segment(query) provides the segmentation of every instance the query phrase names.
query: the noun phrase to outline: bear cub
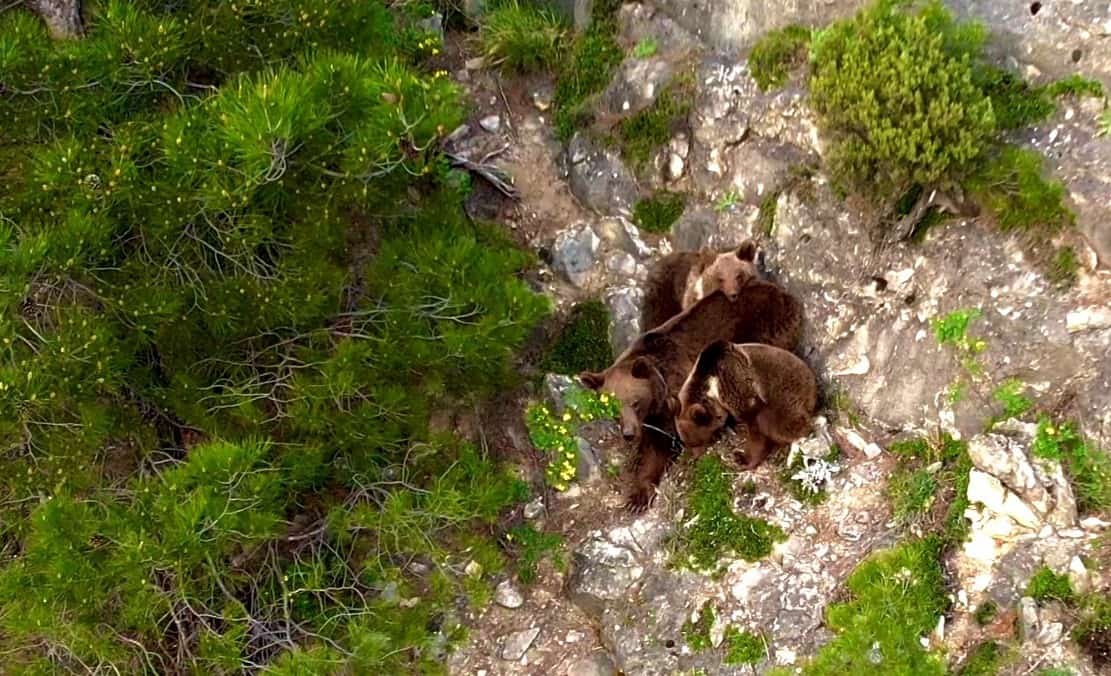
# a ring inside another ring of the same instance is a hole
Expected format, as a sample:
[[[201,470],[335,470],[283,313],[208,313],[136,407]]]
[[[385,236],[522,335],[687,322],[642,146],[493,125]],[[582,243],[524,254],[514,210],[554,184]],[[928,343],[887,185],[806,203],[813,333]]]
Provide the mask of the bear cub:
[[[808,434],[817,406],[818,385],[815,374],[807,364],[789,351],[766,344],[739,344],[719,341],[710,345],[701,353],[677,397],[669,400],[669,407],[676,412],[676,428],[684,444],[697,459],[722,428],[731,423],[745,423],[748,432],[743,457],[737,459],[747,469],[755,469],[767,456],[772,446],[786,445]]]
[[[701,299],[720,289],[732,300],[736,299],[741,290],[750,280],[763,279],[755,263],[757,247],[754,241],[747,240],[733,250],[720,254],[707,249],[699,251],[681,251],[670,254],[661,259],[650,273],[647,281],[644,308],[642,315],[642,328],[646,331],[656,328],[679,313],[690,308]]]

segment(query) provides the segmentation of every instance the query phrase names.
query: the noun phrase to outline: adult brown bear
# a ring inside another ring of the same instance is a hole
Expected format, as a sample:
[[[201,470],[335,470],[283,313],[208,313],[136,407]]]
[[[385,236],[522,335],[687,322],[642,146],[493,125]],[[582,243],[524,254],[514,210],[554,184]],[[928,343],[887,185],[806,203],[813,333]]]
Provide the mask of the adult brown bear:
[[[675,252],[660,259],[650,273],[646,285],[645,301],[642,313],[642,327],[646,331],[657,327],[719,288],[733,299],[749,281],[762,278],[755,264],[757,248],[753,240],[747,240],[733,250],[719,254],[709,250]]]

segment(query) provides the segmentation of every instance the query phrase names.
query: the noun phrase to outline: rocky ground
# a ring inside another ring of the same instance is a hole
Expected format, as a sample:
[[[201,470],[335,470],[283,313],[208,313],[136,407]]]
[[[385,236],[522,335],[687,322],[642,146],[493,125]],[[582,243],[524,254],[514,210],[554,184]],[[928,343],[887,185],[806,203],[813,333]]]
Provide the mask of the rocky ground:
[[[1011,421],[983,432],[1001,408],[991,393],[1007,379],[1018,379],[1038,408],[1077,421],[1092,441],[1111,449],[1111,281],[1108,262],[1111,141],[1094,133],[1102,103],[1065,100],[1057,118],[1016,138],[1050,155],[1077,211],[1082,270],[1074,288],[1059,290],[1030,260],[1028,245],[978,219],[954,219],[930,230],[922,244],[876,245],[873,214],[836,196],[819,169],[822,146],[800,82],[762,94],[729,44],[688,32],[692,19],[682,11],[664,12],[643,4],[621,9],[621,40],[630,46],[651,35],[660,46],[653,57],[626,60],[599,105],[617,117],[646,107],[684,64],[695,64],[696,97],[688,122],[639,177],[623,164],[619,152],[580,134],[563,147],[553,137],[549,121],[552,83],[547,79],[506,80],[459,56],[455,77],[472,91],[476,107],[472,122],[452,136],[454,153],[496,165],[513,177],[521,201],[515,206],[485,186],[476,189],[475,210],[505,222],[519,242],[539,252],[544,263],[536,282],[560,309],[585,298],[601,297],[612,312],[612,346],[619,351],[640,332],[641,284],[653,259],[675,248],[726,247],[751,236],[760,240],[767,272],[805,302],[808,324],[803,353],[822,376],[830,422],[795,450],[819,457],[835,439],[843,449],[820,505],[803,504],[784,488],[780,459],[736,476],[735,509],[782,527],[787,537],[761,562],[729,561],[718,577],[671,567],[672,534],[684,517],[685,460],[669,472],[654,507],[638,517],[621,512],[621,475],[613,471],[628,453],[613,429],[597,424],[584,436],[589,453],[575,486],[527,506],[528,520],[564,536],[565,561],[543,563],[538,581],[529,588],[507,579],[499,586],[496,602],[472,620],[471,639],[450,661],[456,674],[587,674],[758,673],[810,657],[832,636],[822,623],[826,604],[839,598],[845,578],[869,553],[908,537],[908,528],[895,519],[885,489],[897,460],[886,448],[893,439],[944,431],[967,441],[974,468],[968,485],[970,537],[945,561],[953,607],[926,641],[943,648],[952,665],[987,637],[1018,646],[1003,673],[1031,674],[1043,667],[1066,666],[1077,674],[1096,674],[1098,667],[1068,639],[1069,611],[1059,604],[1038,605],[1022,595],[1033,572],[1043,565],[1069,575],[1078,590],[1107,588],[1099,546],[1109,525],[1095,515],[1078,516],[1075,496],[1059,465],[1032,458],[1033,425]],[[720,650],[691,651],[681,629],[709,601],[717,609],[716,642],[726,624],[765,635],[767,657],[755,667],[726,667]],[[669,237],[648,236],[629,222],[633,203],[661,186],[694,196]],[[930,320],[965,307],[980,310],[969,331],[987,346],[977,357],[982,371],[970,378],[957,352],[935,340]],[[1042,29],[1048,40],[1081,39],[1077,22],[1099,23],[1086,4],[1046,5]],[[1082,46],[1092,74],[1103,77],[1109,46],[1090,33]],[[1030,48],[1007,54],[1020,67],[1037,68],[1059,50]],[[989,599],[1002,609],[999,619],[981,627],[972,614]],[[989,12],[964,3],[1000,27],[1014,31],[1016,12]],[[968,380],[968,396],[951,404],[950,387]],[[563,383],[550,377],[545,395],[557,400]]]

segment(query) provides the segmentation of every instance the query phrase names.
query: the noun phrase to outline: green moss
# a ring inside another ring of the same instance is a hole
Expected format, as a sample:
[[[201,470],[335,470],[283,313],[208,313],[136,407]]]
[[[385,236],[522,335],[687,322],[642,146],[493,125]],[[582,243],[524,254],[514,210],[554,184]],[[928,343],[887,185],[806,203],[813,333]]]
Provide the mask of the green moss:
[[[899,468],[892,476],[887,487],[888,495],[892,502],[894,518],[902,525],[912,524],[922,520],[929,512],[939,487],[935,475],[924,469]]]
[[[1075,672],[1065,667],[1050,667],[1038,671],[1034,676],[1076,676]]]
[[[853,18],[837,22],[816,34],[811,44],[811,102],[829,144],[827,159],[833,182],[843,190],[873,195],[883,202],[896,199],[914,185],[928,186],[955,180],[969,173],[997,135],[991,100],[974,81],[974,66],[980,60],[986,33],[979,25],[956,22],[940,2],[928,2],[914,15],[902,11],[906,4],[897,0],[880,0]]]
[[[1046,90],[1049,95],[1055,97],[1068,95],[1081,97],[1082,96],[1100,98],[1105,96],[1105,91],[1101,82],[1078,74],[1072,74],[1046,86]]]
[[[744,632],[731,625],[724,634],[723,645],[725,653],[722,663],[732,666],[747,664],[757,664],[767,656],[767,647],[765,639],[760,635],[748,632]]]
[[[1057,249],[1050,261],[1047,274],[1050,280],[1063,288],[1069,288],[1075,285],[1080,267],[1075,249],[1069,245]]]
[[[524,73],[551,69],[557,63],[563,51],[563,43],[566,32],[565,26],[553,12],[533,5],[522,5],[516,0],[505,0],[496,4],[483,18],[479,28],[478,37],[486,64],[493,66],[500,66],[512,71]]]
[[[650,107],[623,121],[617,127],[617,136],[623,155],[635,169],[640,170],[647,165],[655,151],[667,143],[679,126],[684,123],[692,105],[688,83],[681,78],[662,92]]]
[[[760,205],[757,223],[758,230],[766,235],[771,236],[774,231],[778,202],[779,192],[773,192],[765,196]]]
[[[1041,603],[1051,600],[1056,600],[1067,603],[1075,599],[1075,593],[1067,575],[1054,573],[1049,567],[1043,566],[1035,572],[1028,583],[1025,594]]]
[[[610,319],[608,309],[601,301],[592,300],[578,304],[571,312],[567,322],[551,347],[542,364],[543,368],[549,372],[573,375],[585,370],[597,371],[605,369],[612,362],[613,354],[609,339]]]
[[[973,616],[976,623],[980,626],[985,626],[992,622],[998,615],[998,606],[993,600],[988,600],[979,605],[976,609]]]
[[[516,558],[517,576],[521,583],[530,584],[536,580],[538,564],[546,557],[552,556],[557,566],[562,568],[563,562],[561,550],[563,545],[563,539],[559,534],[539,531],[527,524],[523,524],[514,528],[506,535],[506,539]]]
[[[832,604],[826,610],[826,624],[836,635],[810,660],[802,665],[802,673],[811,676],[840,676],[847,673],[872,673],[939,676],[946,671],[938,655],[924,650],[919,641],[920,637],[931,632],[948,606],[941,560],[941,544],[935,537],[907,542],[893,548],[874,553],[853,571],[846,583],[848,600]]]
[[[716,569],[719,559],[728,555],[739,557],[753,562],[770,554],[774,543],[784,539],[785,535],[781,529],[762,520],[736,514],[732,508],[733,491],[732,480],[720,458],[708,453],[700,459],[694,467],[693,476],[687,498],[689,518],[677,535],[674,559],[678,565],[689,566],[698,570],[711,571]]]
[[[707,600],[699,611],[697,619],[692,622],[689,618],[684,624],[682,630],[683,637],[693,652],[702,652],[711,648],[712,644],[710,633],[716,618],[715,610],[713,604]]]
[[[750,72],[762,91],[781,86],[786,83],[790,70],[806,62],[811,35],[811,30],[803,26],[794,25],[769,32],[754,45],[748,59]]]
[[[1066,190],[1060,182],[1045,179],[1043,175],[1044,156],[1035,151],[1011,146],[1007,146],[991,155],[967,183],[968,189],[993,216],[1003,230],[1037,231],[1043,233],[1055,233],[1073,224],[1075,217],[1065,204]]]
[[[1026,387],[1019,379],[1011,378],[1006,380],[997,387],[993,393],[993,398],[1003,406],[1002,418],[1004,419],[1020,417],[1032,409],[1033,402],[1021,394]]]
[[[636,44],[633,50],[633,56],[641,59],[648,58],[656,54],[658,47],[657,41],[651,37],[643,39]]]
[[[686,204],[686,196],[681,193],[670,191],[662,190],[655,193],[652,197],[638,201],[634,207],[633,220],[636,225],[646,231],[656,233],[664,233],[669,232],[671,228],[684,212]]]
[[[1085,512],[1097,510],[1111,506],[1111,461],[1105,453],[1081,435],[1074,424],[1066,422],[1057,424],[1044,416],[1039,422],[1032,450],[1034,456],[1047,459],[1061,461],[1073,485],[1079,508]]]
[[[1006,650],[999,644],[993,641],[989,641],[980,644],[971,651],[959,669],[955,671],[956,676],[995,676],[1003,664],[1007,655]]]

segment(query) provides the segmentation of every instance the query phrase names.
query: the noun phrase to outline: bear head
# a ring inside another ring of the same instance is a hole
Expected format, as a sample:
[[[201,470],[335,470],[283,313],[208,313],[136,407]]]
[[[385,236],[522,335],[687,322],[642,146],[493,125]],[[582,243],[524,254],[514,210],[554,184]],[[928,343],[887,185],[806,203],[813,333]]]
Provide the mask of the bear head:
[[[667,386],[664,377],[652,357],[642,355],[631,359],[622,360],[602,372],[583,372],[578,376],[583,385],[593,390],[611,393],[621,402],[620,426],[623,437],[634,444],[639,442],[643,424],[650,416],[667,413]]]
[[[719,254],[710,262],[688,286],[683,302],[683,307],[687,308],[719,288],[732,300],[736,300],[742,290],[751,280],[762,278],[755,262],[757,251],[756,243],[750,239],[745,241],[734,250]]]
[[[675,417],[676,429],[684,445],[698,458],[723,427],[767,404],[762,382],[752,365],[751,360],[745,352],[726,341],[717,341],[706,348],[700,355],[677,397],[669,397],[668,407]]]

